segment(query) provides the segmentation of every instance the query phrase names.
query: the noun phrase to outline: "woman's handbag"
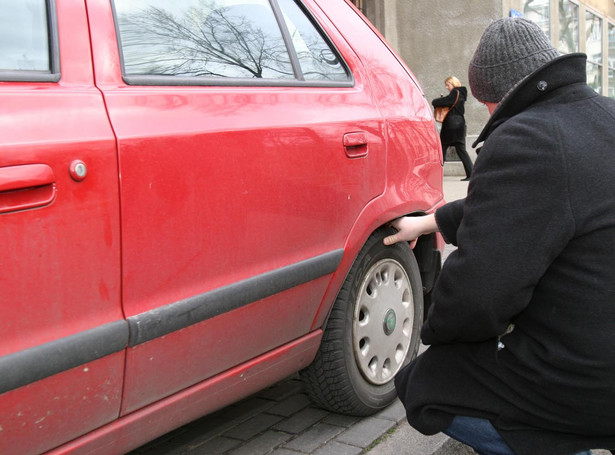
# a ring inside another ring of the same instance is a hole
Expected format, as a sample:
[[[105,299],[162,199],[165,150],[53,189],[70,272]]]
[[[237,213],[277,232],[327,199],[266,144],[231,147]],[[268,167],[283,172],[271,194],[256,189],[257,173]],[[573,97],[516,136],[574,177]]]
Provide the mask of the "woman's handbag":
[[[441,123],[443,122],[450,111],[457,103],[459,98],[459,91],[457,91],[457,96],[455,101],[453,105],[449,107],[447,106],[435,107],[434,110],[434,115],[435,121]]]
[[[449,107],[444,106],[440,107],[435,107],[434,110],[434,117],[436,122],[438,122],[442,123],[445,119],[451,108]]]

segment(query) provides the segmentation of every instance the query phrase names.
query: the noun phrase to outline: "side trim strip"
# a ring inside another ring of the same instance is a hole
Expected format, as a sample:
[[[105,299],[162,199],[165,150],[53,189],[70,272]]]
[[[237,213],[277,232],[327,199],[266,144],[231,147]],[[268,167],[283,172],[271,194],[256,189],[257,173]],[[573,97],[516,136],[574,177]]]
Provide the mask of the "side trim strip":
[[[128,342],[128,324],[123,320],[119,320],[70,336],[15,353],[0,357],[0,394],[95,360],[125,349]]]
[[[340,264],[344,251],[340,249],[291,265],[278,269],[196,296],[186,299],[143,313],[128,318],[130,333],[129,347],[135,346],[241,307],[283,291],[334,272]]]
[[[127,321],[119,320],[82,332],[28,349],[0,357],[0,394],[20,387],[120,351],[129,346],[134,346],[208,319],[334,272],[338,267],[344,252],[340,249],[236,283],[190,298],[183,300],[131,317]]]

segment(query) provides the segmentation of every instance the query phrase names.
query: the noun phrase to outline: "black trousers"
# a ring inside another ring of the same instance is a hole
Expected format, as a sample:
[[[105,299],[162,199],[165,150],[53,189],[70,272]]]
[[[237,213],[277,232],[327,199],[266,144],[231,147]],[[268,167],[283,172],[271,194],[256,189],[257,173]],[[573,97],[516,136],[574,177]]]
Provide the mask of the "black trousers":
[[[470,177],[472,172],[473,164],[469,155],[466,149],[465,142],[454,142],[456,143],[446,145],[442,144],[443,157],[443,161],[446,161],[446,151],[449,146],[454,146],[456,150],[458,156],[462,162],[466,176],[466,179]]]

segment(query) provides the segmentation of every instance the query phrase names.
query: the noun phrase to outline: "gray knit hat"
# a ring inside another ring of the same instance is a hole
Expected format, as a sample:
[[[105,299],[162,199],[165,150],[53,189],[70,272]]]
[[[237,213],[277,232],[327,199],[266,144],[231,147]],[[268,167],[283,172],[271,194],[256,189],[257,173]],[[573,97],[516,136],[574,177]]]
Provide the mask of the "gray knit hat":
[[[502,18],[489,25],[483,34],[469,66],[469,83],[472,93],[479,101],[498,103],[502,100],[509,90],[525,77],[541,66],[559,55],[543,31],[534,23],[522,18]]]

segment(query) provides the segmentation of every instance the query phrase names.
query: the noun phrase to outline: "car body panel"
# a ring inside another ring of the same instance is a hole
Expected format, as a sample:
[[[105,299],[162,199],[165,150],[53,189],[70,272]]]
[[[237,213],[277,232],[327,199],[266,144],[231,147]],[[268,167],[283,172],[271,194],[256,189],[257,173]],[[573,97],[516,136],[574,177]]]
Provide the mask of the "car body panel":
[[[296,338],[296,333],[307,333],[315,309],[304,302],[319,302],[330,280],[328,275],[317,280],[288,290],[221,314],[164,336],[130,348],[127,355],[126,390],[122,411],[122,415],[140,408],[157,398],[174,393],[259,355]]]
[[[384,192],[365,206],[348,236],[343,260],[334,276],[319,312],[313,323],[313,328],[321,327],[350,266],[370,233],[388,221],[410,213],[430,213],[444,203],[442,188],[443,169],[440,161],[441,145],[435,130],[431,109],[409,69],[392,52],[383,52],[383,47],[389,48],[380,35],[362,15],[352,13],[356,8],[348,2],[328,2],[324,0],[305,0],[311,5],[317,17],[326,16],[349,42],[360,43],[360,58],[369,69],[369,82],[374,93],[374,97],[385,121],[387,134],[387,154],[386,177],[388,183]],[[438,235],[438,243],[433,249],[441,249],[443,245]]]
[[[128,86],[121,77],[118,52],[107,48],[109,40],[96,39],[113,33],[114,25],[108,1],[88,1],[94,40],[93,50],[97,84],[101,88],[118,141],[121,182],[123,257],[123,305],[127,317],[143,314],[166,304],[180,305],[185,299],[343,248],[347,234],[364,206],[384,190],[385,151],[383,121],[365,82],[365,71],[347,45],[343,50],[355,80],[352,87],[296,87],[214,86]],[[322,280],[256,301],[239,310],[229,306],[219,320],[188,327],[186,331],[148,342],[152,346],[132,348],[127,359],[127,384],[140,384],[140,388],[126,387],[124,412],[130,411],[309,332],[327,283]],[[177,347],[183,338],[230,347],[242,332],[252,340],[248,349],[229,349],[216,369],[203,362],[204,349],[186,349],[178,356]],[[362,136],[364,154],[348,156],[348,150],[357,148],[357,144],[344,145],[344,138],[359,131]],[[270,324],[252,324],[266,315],[285,315],[283,324],[273,331]],[[211,325],[218,327],[216,339],[210,341]]]
[[[311,0],[300,1],[342,57],[352,77],[341,83],[234,81],[211,85],[129,85],[124,79],[111,0],[47,0],[55,20],[59,72],[34,81],[11,74],[0,83],[0,234],[5,259],[0,280],[0,313],[5,335],[0,343],[0,453],[123,453],[165,432],[240,399],[307,366],[315,357],[329,310],[357,254],[372,232],[401,214],[431,212],[443,202],[439,143],[430,108],[412,75],[347,1]]]
[[[1,417],[2,433],[0,437],[0,454],[40,454],[109,423],[114,421],[118,418],[121,401],[121,389],[124,358],[124,352],[121,351],[98,360],[84,364],[3,394],[0,399],[2,403]]]
[[[47,455],[60,455],[69,453],[73,455],[120,455],[126,453],[127,449],[135,448],[173,429],[190,422],[207,413],[212,412],[248,396],[295,373],[298,366],[305,365],[314,358],[322,336],[322,331],[318,330],[255,358],[223,373],[179,392],[158,402],[122,417],[114,422],[48,453]]]
[[[125,328],[120,297],[120,245],[118,180],[115,141],[106,115],[102,97],[93,80],[87,20],[84,5],[74,2],[58,2],[58,23],[62,76],[58,82],[0,82],[0,173],[2,180],[0,226],[0,247],[3,251],[2,272],[0,279],[0,318],[3,328],[0,343],[0,362],[2,390],[0,397],[0,453],[39,453],[83,434],[117,418],[120,409],[127,330],[112,333],[125,333],[124,339],[102,355],[94,344],[72,342],[72,337],[84,332],[91,341],[103,333],[98,328],[117,321]],[[70,165],[78,159],[87,165],[87,177],[79,182],[70,177]]]

